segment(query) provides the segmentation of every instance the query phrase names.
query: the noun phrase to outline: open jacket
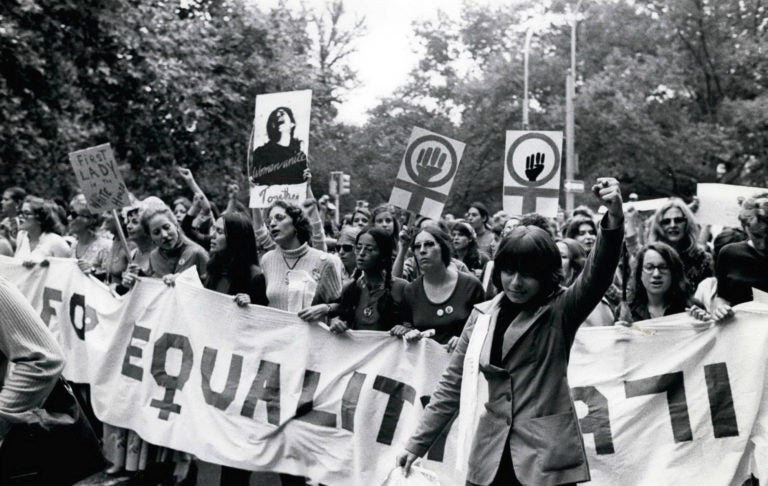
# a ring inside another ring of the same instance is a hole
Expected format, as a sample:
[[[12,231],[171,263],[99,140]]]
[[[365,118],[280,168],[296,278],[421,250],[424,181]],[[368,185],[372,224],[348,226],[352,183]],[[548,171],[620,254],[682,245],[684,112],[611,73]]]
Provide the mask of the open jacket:
[[[535,308],[521,310],[504,335],[502,350],[502,367],[491,365],[489,359],[500,301],[505,297],[503,293],[492,300],[476,305],[466,324],[457,347],[421,419],[417,430],[406,445],[407,450],[422,457],[458,411],[463,370],[466,352],[478,316],[490,314],[490,325],[479,356],[479,367],[488,383],[488,400],[482,408],[469,455],[467,483],[473,485],[489,485],[498,470],[506,439],[509,443],[515,474],[524,485],[553,485],[590,480],[587,461],[567,378],[567,368],[571,346],[578,328],[598,303],[610,285],[620,256],[623,236],[623,222],[615,228],[608,229],[604,218],[598,238],[582,273],[570,287],[557,289],[545,304]]]

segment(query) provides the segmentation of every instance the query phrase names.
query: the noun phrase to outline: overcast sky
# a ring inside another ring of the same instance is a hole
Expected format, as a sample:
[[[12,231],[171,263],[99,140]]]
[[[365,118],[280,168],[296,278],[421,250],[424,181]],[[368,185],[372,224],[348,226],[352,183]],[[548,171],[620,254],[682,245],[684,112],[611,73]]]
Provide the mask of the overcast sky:
[[[350,65],[358,74],[360,86],[346,94],[346,102],[340,106],[339,117],[341,121],[359,124],[365,121],[367,110],[375,106],[380,98],[391,95],[397,87],[405,83],[408,73],[418,60],[414,50],[414,37],[412,33],[412,24],[413,20],[434,19],[439,8],[453,18],[459,18],[462,4],[461,0],[346,0],[345,4],[351,15],[361,15],[366,18],[367,32],[358,42],[358,51],[350,57]],[[304,0],[305,6],[322,8],[326,0]],[[278,4],[278,0],[259,0],[258,5],[264,9]],[[502,0],[484,0],[478,3],[498,3]],[[298,1],[289,0],[288,5],[298,5]]]

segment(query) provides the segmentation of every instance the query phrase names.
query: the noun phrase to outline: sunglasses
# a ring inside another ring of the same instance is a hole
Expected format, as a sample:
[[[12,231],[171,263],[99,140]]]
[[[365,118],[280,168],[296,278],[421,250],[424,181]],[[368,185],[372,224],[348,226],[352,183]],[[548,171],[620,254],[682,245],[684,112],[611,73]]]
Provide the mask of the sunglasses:
[[[671,224],[681,225],[687,221],[688,220],[684,217],[675,217],[671,218],[664,218],[660,220],[660,224],[663,226],[667,226]]]
[[[22,216],[27,217],[35,217],[35,215],[33,211],[27,211],[23,210],[18,213]]]
[[[354,245],[348,244],[342,244],[341,246],[340,244],[340,249],[345,252],[349,253],[354,251]]]

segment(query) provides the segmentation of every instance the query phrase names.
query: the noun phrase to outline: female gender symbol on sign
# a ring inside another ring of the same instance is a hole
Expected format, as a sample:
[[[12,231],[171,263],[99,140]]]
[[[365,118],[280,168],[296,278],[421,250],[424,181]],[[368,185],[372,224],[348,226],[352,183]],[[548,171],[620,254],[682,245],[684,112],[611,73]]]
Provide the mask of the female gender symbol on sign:
[[[399,178],[395,181],[395,187],[407,191],[411,194],[408,204],[408,211],[419,212],[427,198],[443,204],[447,201],[448,194],[432,189],[443,186],[452,180],[458,168],[458,157],[453,145],[442,137],[435,135],[425,135],[416,139],[408,146],[404,159],[405,169],[410,181]]]
[[[504,196],[523,196],[522,214],[535,212],[537,197],[557,198],[559,194],[559,181],[557,187],[543,188],[558,175],[561,161],[559,148],[552,139],[543,133],[531,132],[519,136],[511,145],[507,152],[506,167],[509,175],[514,185],[505,184],[504,191]]]

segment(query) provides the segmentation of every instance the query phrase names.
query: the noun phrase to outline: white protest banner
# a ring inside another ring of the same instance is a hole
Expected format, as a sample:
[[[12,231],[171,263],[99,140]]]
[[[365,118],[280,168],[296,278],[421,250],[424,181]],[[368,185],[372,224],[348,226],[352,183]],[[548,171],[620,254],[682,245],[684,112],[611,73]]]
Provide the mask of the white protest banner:
[[[69,153],[69,159],[74,171],[80,188],[86,198],[89,208],[95,212],[100,212],[124,207],[130,205],[129,195],[113,154],[110,144],[104,144]]]
[[[319,325],[303,323],[290,313],[254,306],[241,310],[229,297],[179,281],[174,289],[152,279],[143,280],[123,299],[114,298],[82,274],[72,261],[52,259],[50,268],[25,269],[15,260],[0,256],[0,273],[32,295],[32,303],[47,319],[67,352],[68,367],[88,374],[96,414],[106,422],[136,430],[145,440],[194,454],[205,461],[254,470],[283,471],[307,476],[328,485],[381,484],[392,467],[450,356],[431,340],[412,345],[376,332],[351,332],[336,337]],[[754,302],[736,306],[733,321],[710,327],[681,314],[634,324],[643,331],[621,327],[584,328],[578,332],[570,357],[569,380],[588,455],[593,485],[701,484],[740,485],[751,473],[764,481],[768,474],[768,305]],[[446,486],[463,484],[463,477],[455,471],[457,423],[446,437],[434,446],[425,463]],[[81,333],[73,323],[91,305],[98,318]]]
[[[738,220],[741,201],[761,193],[768,193],[768,188],[764,188],[712,183],[698,183],[697,188],[697,196],[699,200],[699,208],[696,214],[698,223],[740,228],[741,224]]]
[[[312,90],[297,91],[257,95],[256,100],[252,134],[249,143],[247,171],[251,183],[249,207],[267,207],[275,200],[283,200],[297,204],[306,198],[306,186],[303,175],[308,166],[308,149]]]
[[[739,486],[753,474],[763,482],[768,478],[768,322],[768,305],[748,303],[736,307],[736,319],[710,328],[684,314],[679,314],[634,324],[643,331],[618,326],[587,328],[579,331],[571,353],[569,380],[588,454],[592,484],[605,485],[710,484]]]
[[[505,150],[503,208],[508,214],[517,216],[534,212],[554,219],[557,215],[560,186],[561,161],[563,132],[545,131],[541,132],[519,131],[507,131]]]
[[[436,220],[440,218],[452,186],[465,147],[464,143],[443,136],[414,126],[390,198],[389,203],[395,206]]]

